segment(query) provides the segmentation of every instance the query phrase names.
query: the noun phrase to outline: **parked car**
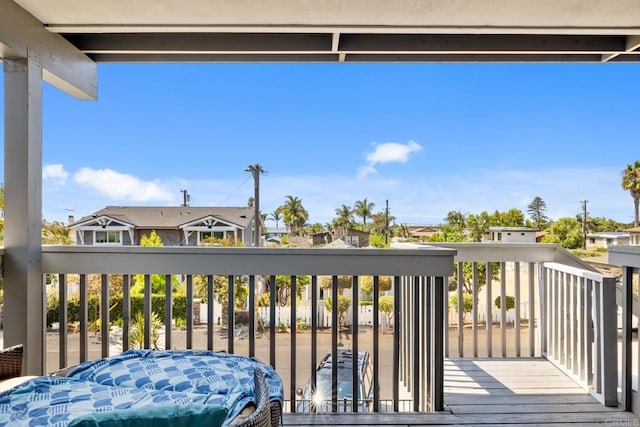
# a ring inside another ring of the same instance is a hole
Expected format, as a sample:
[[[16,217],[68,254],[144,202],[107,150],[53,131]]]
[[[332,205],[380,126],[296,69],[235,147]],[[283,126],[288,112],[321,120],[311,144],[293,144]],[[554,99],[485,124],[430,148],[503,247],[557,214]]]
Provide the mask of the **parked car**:
[[[296,394],[301,397],[296,406],[296,412],[311,412],[313,407],[318,412],[332,412],[332,368],[333,362],[331,353],[327,353],[322,359],[316,370],[316,390],[312,389],[311,378],[304,389],[300,388],[296,389]],[[337,354],[337,374],[338,378],[337,393],[338,412],[352,412],[353,390],[353,352],[348,349],[340,349]],[[372,378],[372,368],[368,351],[359,351],[357,363],[358,376],[359,380],[357,387],[357,403],[359,412],[369,412],[373,395]]]

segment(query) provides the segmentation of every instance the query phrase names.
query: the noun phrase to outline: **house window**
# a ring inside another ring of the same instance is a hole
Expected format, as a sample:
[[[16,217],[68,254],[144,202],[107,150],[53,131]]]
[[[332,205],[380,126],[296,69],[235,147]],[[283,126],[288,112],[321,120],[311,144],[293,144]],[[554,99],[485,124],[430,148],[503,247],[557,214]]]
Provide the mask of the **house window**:
[[[95,231],[94,238],[94,244],[99,245],[122,245],[122,231]]]
[[[358,246],[359,240],[358,236],[346,236],[346,243],[349,244],[356,246]]]
[[[198,236],[199,242],[200,242],[206,239],[224,239],[224,232],[218,231],[200,231]]]
[[[594,244],[596,243],[596,239],[594,238],[589,238],[589,242],[590,244]]]
[[[497,240],[500,241],[502,240],[502,233],[498,232],[500,233],[497,233]]]
[[[613,241],[613,239],[609,238],[606,240],[607,245],[612,245]]]

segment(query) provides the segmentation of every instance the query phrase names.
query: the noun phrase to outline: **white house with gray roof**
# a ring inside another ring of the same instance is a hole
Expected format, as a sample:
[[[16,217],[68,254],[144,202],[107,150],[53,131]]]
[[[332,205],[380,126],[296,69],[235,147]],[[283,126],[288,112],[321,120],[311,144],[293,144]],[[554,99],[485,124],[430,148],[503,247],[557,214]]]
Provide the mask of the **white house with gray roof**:
[[[488,242],[522,243],[536,243],[536,234],[538,230],[533,228],[523,227],[497,226],[488,227],[488,232],[483,236],[483,241]]]
[[[203,239],[210,238],[231,239],[237,242],[244,242],[246,246],[251,246],[253,239],[253,207],[161,207],[124,206],[107,206],[106,208],[84,217],[68,226],[75,231],[76,245],[99,245],[103,246],[114,245],[139,245],[142,236],[151,234],[152,229],[156,231],[165,246],[198,246]]]

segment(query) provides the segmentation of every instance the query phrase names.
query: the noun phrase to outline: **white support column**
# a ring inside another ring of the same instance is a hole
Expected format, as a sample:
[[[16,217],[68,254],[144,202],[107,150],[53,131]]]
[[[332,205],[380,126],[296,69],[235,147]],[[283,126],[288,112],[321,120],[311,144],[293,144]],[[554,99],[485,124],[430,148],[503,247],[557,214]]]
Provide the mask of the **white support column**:
[[[25,345],[25,362],[23,373],[32,375],[45,373],[44,356],[44,311],[45,299],[41,268],[42,184],[42,67],[31,59],[5,59],[3,65],[4,72],[5,148],[5,215],[4,298],[4,342],[6,346],[21,343]]]

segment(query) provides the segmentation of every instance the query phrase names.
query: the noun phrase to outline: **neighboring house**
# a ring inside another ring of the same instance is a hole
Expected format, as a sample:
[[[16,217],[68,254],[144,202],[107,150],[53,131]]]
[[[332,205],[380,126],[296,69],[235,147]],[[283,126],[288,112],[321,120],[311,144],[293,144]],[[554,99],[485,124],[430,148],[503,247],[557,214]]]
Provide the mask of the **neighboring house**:
[[[313,234],[312,237],[313,246],[327,245],[336,240],[341,240],[348,245],[359,248],[369,246],[369,233],[360,230],[338,227],[332,230]]]
[[[156,231],[165,246],[198,246],[203,239],[211,237],[239,241],[251,247],[253,239],[253,207],[155,207],[109,206],[69,225],[75,233],[77,245],[139,245],[142,236],[151,234],[152,229]]]
[[[536,234],[539,230],[526,227],[502,227],[495,226],[489,227],[488,231],[484,236],[482,241],[487,242],[521,243],[534,243],[537,241]]]
[[[586,249],[591,250],[598,248],[606,248],[609,246],[628,245],[630,238],[630,234],[627,232],[598,232],[587,234]]]
[[[267,228],[265,232],[264,237],[265,242],[270,243],[280,244],[281,238],[289,234],[285,228]]]
[[[640,227],[636,227],[628,229],[627,228],[626,232],[629,233],[629,245],[638,246],[640,246]]]
[[[436,225],[408,225],[407,228],[408,228],[410,237],[415,238],[421,241],[426,241],[433,235],[441,232],[443,227]]]

